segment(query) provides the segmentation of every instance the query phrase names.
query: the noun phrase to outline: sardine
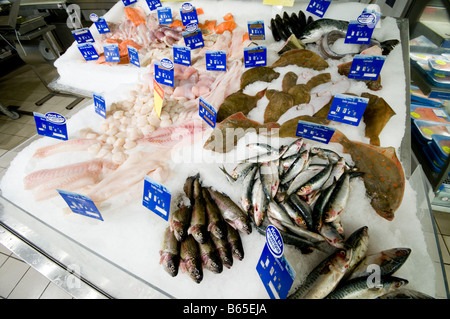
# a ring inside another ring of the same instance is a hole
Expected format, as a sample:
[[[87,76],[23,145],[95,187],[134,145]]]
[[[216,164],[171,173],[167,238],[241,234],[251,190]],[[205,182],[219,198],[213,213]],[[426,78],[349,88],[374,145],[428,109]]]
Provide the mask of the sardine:
[[[323,224],[323,213],[331,196],[332,193],[336,186],[336,182],[329,186],[329,187],[322,191],[314,206],[313,211],[313,229],[318,232],[320,232],[320,230]]]
[[[253,220],[258,227],[264,218],[267,208],[269,200],[264,193],[262,184],[259,176],[255,181],[252,190],[252,208],[251,213]]]
[[[298,210],[289,200],[285,200],[278,203],[287,213],[295,224],[300,227],[302,227],[306,229],[308,228],[305,218],[303,216]]]
[[[258,171],[258,170],[257,166],[253,166],[252,170],[245,176],[243,180],[241,200],[241,205],[244,211],[248,213],[249,213],[252,206],[252,192],[255,181],[255,176]]]
[[[298,157],[299,155],[297,154],[293,154],[295,155],[291,155],[285,158],[280,159],[279,162],[279,175],[281,178],[282,179],[284,175],[290,167],[295,161]]]
[[[321,172],[321,169],[306,169],[298,174],[292,181],[289,186],[287,191],[286,192],[287,196],[289,196],[294,193],[296,193],[299,188],[306,183],[312,178]]]
[[[233,257],[239,259],[237,260],[242,260],[244,257],[244,252],[242,242],[238,231],[235,230],[232,226],[227,224],[227,240],[231,250],[232,254]]]
[[[350,281],[346,283],[329,294],[326,298],[329,299],[374,299],[391,292],[396,290],[408,284],[408,281],[405,279],[389,276],[381,277],[378,285],[374,285],[372,282],[368,282],[368,278],[361,278]]]
[[[211,236],[212,241],[213,241],[216,248],[221,259],[223,266],[228,267],[226,268],[231,268],[231,267],[233,263],[233,258],[229,243],[228,244],[227,237],[220,239],[214,236]]]
[[[207,230],[211,233],[213,237],[222,238],[226,238],[226,226],[221,214],[215,202],[211,198],[207,190],[203,189],[202,193],[205,203],[206,212],[207,220]]]
[[[355,268],[366,256],[369,244],[369,240],[368,227],[364,226],[356,230],[349,236],[345,242],[345,248],[348,252],[352,251],[352,257],[349,263],[348,269],[345,278],[346,278],[352,273]]]
[[[421,292],[411,289],[404,288],[400,288],[385,294],[377,298],[378,299],[436,299],[434,298]]]
[[[197,283],[201,282],[203,278],[203,274],[202,261],[201,261],[199,248],[196,240],[191,236],[193,235],[188,235],[185,240],[181,242],[180,249],[180,253],[181,261],[180,265],[184,270],[188,272],[189,276]]]
[[[215,273],[221,273],[223,269],[222,262],[214,244],[211,238],[212,237],[208,237],[203,244],[199,244],[200,257],[205,268]]]
[[[192,207],[181,204],[175,211],[171,214],[169,224],[170,222],[170,227],[178,241],[183,241],[187,235],[188,229],[190,225],[191,216],[192,212]]]
[[[293,155],[295,155],[299,153],[304,143],[304,142],[303,138],[298,138],[298,139],[291,143],[287,148],[285,152],[282,156],[282,157],[280,158],[285,159]]]
[[[310,230],[314,229],[313,228],[313,216],[311,206],[309,205],[296,194],[294,193],[289,196],[288,200],[297,211],[302,217],[306,224],[306,227]]]
[[[245,159],[240,162],[243,163],[260,163],[273,161],[277,160],[283,155],[287,148],[287,146],[280,146],[282,147],[278,150],[274,148],[273,150],[270,150],[264,153],[253,156]]]
[[[242,177],[246,176],[252,169],[254,167],[254,163],[249,163],[243,162],[245,163],[239,163],[229,175],[235,180],[237,180]]]
[[[305,196],[310,194],[315,191],[320,189],[322,186],[327,180],[333,168],[333,164],[330,164],[322,170],[320,172],[310,179],[298,189],[297,194],[301,196]]]
[[[162,264],[166,272],[170,274],[173,278],[178,274],[178,270],[180,258],[180,247],[179,243],[175,237],[174,233],[170,229],[170,227],[167,227],[164,232],[163,238],[160,251],[159,250],[160,256],[160,264]]]
[[[320,234],[325,238],[328,243],[334,247],[339,248],[344,248],[344,239],[343,237],[333,223],[324,223],[321,228],[320,230]]]
[[[323,217],[325,222],[330,222],[337,218],[343,211],[347,204],[350,192],[350,173],[344,173],[337,182],[336,186],[328,202],[327,207],[324,212]]]
[[[312,147],[311,149],[311,153],[314,154],[318,154],[324,156],[326,156],[331,163],[337,163],[341,158],[341,156],[339,154],[332,150],[318,147]]]
[[[407,248],[394,248],[382,251],[378,253],[374,254],[368,256],[359,263],[355,268],[349,277],[349,280],[359,277],[366,277],[372,274],[372,271],[369,270],[369,266],[374,265],[378,265],[380,270],[380,276],[386,276],[391,275],[399,269],[406,261],[410,254],[411,249]]]
[[[333,166],[333,168],[327,180],[322,186],[323,189],[327,188],[333,183],[341,177],[345,170],[345,166],[346,164],[345,159],[341,157]]]
[[[324,298],[332,292],[344,275],[351,257],[351,254],[344,250],[338,250],[326,258],[311,271],[304,281],[288,298],[291,299],[320,299]]]
[[[215,202],[220,211],[222,216],[226,222],[243,233],[250,234],[252,230],[249,218],[246,212],[245,212],[226,195],[217,191],[207,188],[212,198]]]
[[[269,202],[268,211],[268,216],[275,220],[279,222],[281,226],[296,235],[304,238],[310,241],[315,242],[320,242],[326,240],[321,235],[298,226],[294,224],[287,213],[282,207],[273,200]]]
[[[192,235],[196,241],[203,244],[206,239],[207,234],[206,215],[206,209],[204,201],[202,194],[202,186],[201,186],[198,178],[194,180],[194,189],[193,194],[194,198],[194,202],[192,210],[192,215],[189,229],[188,230],[188,234]]]
[[[304,170],[307,165],[307,164],[309,157],[309,151],[306,150],[304,151],[298,155],[297,159],[293,162],[283,176],[280,183],[285,184],[289,182],[295,178],[298,174]]]
[[[265,162],[260,165],[259,170],[260,178],[262,185],[264,193],[268,199],[272,199],[275,195],[277,193],[280,181],[279,179],[278,170],[274,162],[272,161],[270,162]]]

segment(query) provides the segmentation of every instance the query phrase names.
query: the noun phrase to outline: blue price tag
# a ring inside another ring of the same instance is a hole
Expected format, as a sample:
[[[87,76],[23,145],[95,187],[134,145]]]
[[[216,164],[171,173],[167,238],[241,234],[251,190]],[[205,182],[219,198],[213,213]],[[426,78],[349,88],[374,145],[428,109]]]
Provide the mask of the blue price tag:
[[[124,5],[124,6],[128,6],[132,4],[137,2],[137,0],[122,0],[122,1]]]
[[[305,138],[328,144],[334,133],[335,129],[326,126],[304,121],[299,121],[297,128],[296,136]]]
[[[171,194],[169,190],[164,186],[151,179],[150,177],[146,176],[144,182],[143,205],[147,208],[167,221],[169,216],[171,198]]]
[[[35,122],[38,134],[44,136],[50,137],[63,140],[68,140],[67,126],[65,117],[57,113],[49,112],[44,115],[36,112],[33,112]]]
[[[265,40],[265,34],[264,21],[260,20],[256,21],[248,21],[248,31],[250,40]]]
[[[105,19],[103,18],[98,18],[98,21],[95,22],[95,25],[97,29],[100,34],[109,33],[110,31],[109,27]]]
[[[194,24],[189,24],[185,27],[186,31],[182,33],[184,40],[186,46],[193,50],[194,49],[200,48],[204,46],[203,36],[201,31],[196,23],[192,23]]]
[[[93,38],[92,34],[88,28],[82,28],[84,29],[73,30],[72,33],[74,37],[78,44],[89,43],[95,42],[94,38]]]
[[[217,113],[214,107],[206,101],[201,97],[199,99],[199,116],[205,120],[212,128],[215,128]]]
[[[377,80],[385,61],[386,57],[384,56],[375,56],[359,55],[355,55],[351,67],[350,72],[348,77],[353,79],[366,80]]]
[[[130,61],[132,64],[138,67],[140,67],[140,63],[138,51],[136,48],[128,45],[127,47],[128,49],[128,53]]]
[[[104,44],[104,49],[105,61],[108,62],[120,62],[120,60],[119,45],[116,43],[107,43],[109,44]]]
[[[327,119],[351,125],[358,126],[360,122],[365,110],[369,100],[368,98],[364,98],[342,94],[335,94]]]
[[[265,66],[267,65],[267,50],[265,46],[260,46],[256,47],[251,47],[244,48],[244,63],[246,68],[250,67]]]
[[[226,53],[225,51],[217,50],[206,50],[205,56],[206,58],[206,69],[209,71],[226,71]]]
[[[183,3],[180,10],[181,18],[184,27],[185,25],[192,23],[199,23],[196,9],[192,4],[188,3]]]
[[[100,95],[94,93],[93,96],[95,111],[95,112],[101,116],[106,119],[106,103],[104,98]]]
[[[98,60],[99,56],[93,45],[89,43],[85,43],[87,44],[77,44],[77,46],[82,55],[85,60],[86,61]]]
[[[74,213],[78,214],[103,221],[103,219],[101,214],[92,200],[92,199],[87,196],[75,193],[57,189],[58,192],[67,204],[72,211]]]
[[[331,2],[332,1],[322,0],[311,0],[306,10],[307,11],[320,17],[321,18],[323,17],[329,6]]]
[[[189,66],[191,65],[191,50],[189,47],[185,47],[176,45],[173,46],[173,51],[174,63]]]
[[[350,21],[349,24],[344,43],[360,44],[369,44],[375,27],[381,17],[381,14],[374,12],[370,12],[365,9],[361,15],[355,20]]]
[[[162,5],[160,1],[161,0],[146,0],[146,1],[148,5],[150,10],[153,11],[158,8],[161,7],[162,7]]]
[[[286,298],[295,278],[295,272],[283,255],[283,244],[281,236],[278,230],[273,226],[271,225],[266,228],[266,243],[260,258],[257,264],[256,269],[265,288],[271,299],[284,299]]]
[[[169,24],[173,22],[171,8],[169,7],[160,7],[156,9],[158,10],[157,11],[159,24]]]
[[[158,83],[166,85],[173,87],[174,85],[174,66],[171,60],[167,59],[163,59],[159,62],[155,62],[155,79]]]

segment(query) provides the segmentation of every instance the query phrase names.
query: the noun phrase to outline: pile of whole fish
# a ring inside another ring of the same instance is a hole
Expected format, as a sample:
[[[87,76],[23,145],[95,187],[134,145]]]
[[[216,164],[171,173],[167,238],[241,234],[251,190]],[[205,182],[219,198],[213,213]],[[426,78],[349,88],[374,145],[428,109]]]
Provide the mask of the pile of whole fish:
[[[250,144],[246,147],[257,149],[258,155],[246,159],[235,167],[230,174],[223,167],[222,170],[231,182],[242,181],[243,189],[240,201],[241,206],[255,224],[258,230],[263,234],[270,223],[281,231],[284,241],[297,247],[306,252],[310,252],[310,248],[325,250],[331,246],[338,248],[344,248],[344,231],[340,219],[340,215],[345,209],[349,196],[351,187],[350,180],[363,174],[345,162],[344,158],[332,150],[316,147],[312,147],[300,138],[289,145],[283,145],[279,149],[263,143]]]
[[[160,253],[160,263],[171,276],[177,276],[179,266],[183,272],[187,272],[196,283],[200,283],[203,278],[203,267],[215,273],[221,273],[224,267],[230,268],[233,263],[233,257],[241,261],[245,257],[239,232],[251,234],[251,225],[247,216],[227,195],[201,185],[198,175],[187,178],[184,188],[185,193],[191,205],[185,205],[182,200],[176,210],[171,214],[169,224],[164,233]]]
[[[373,254],[367,255],[369,243],[368,226],[363,226],[352,233],[346,241],[343,248],[337,249],[314,268],[305,279],[287,298],[292,299],[373,299],[377,298],[388,299],[402,298],[415,299],[428,299],[433,298],[417,291],[403,287],[408,284],[408,280],[392,276],[405,263],[412,250],[408,248],[393,248]]]

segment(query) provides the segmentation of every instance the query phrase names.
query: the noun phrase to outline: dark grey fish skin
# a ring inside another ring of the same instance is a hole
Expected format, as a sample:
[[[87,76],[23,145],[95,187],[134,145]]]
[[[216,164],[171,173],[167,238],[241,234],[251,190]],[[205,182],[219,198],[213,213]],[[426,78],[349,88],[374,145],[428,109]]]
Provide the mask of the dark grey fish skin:
[[[227,233],[226,226],[225,222],[216,204],[212,199],[209,194],[209,193],[206,189],[202,189],[202,193],[205,203],[205,207],[207,219],[207,230],[211,233],[213,237],[221,238],[225,238]]]
[[[245,212],[226,195],[212,189],[208,187],[207,189],[210,193],[211,197],[215,202],[220,211],[222,216],[226,222],[232,225],[237,229],[243,233],[250,234],[252,230],[249,217]]]
[[[230,269],[233,264],[233,257],[230,246],[228,242],[226,236],[224,239],[220,239],[214,236],[211,236],[212,241],[213,241],[216,248],[221,259],[223,266],[224,266]]]
[[[411,248],[394,248],[386,250],[368,256],[361,261],[353,271],[350,276],[349,280],[359,277],[366,277],[372,274],[372,271],[368,271],[369,265],[378,265],[380,270],[380,275],[385,276],[392,275],[405,263],[409,256],[411,252]]]
[[[174,234],[170,229],[170,227],[167,227],[164,232],[160,252],[159,250],[160,256],[160,264],[162,264],[166,272],[170,274],[174,278],[178,273],[179,264],[180,260],[180,245],[176,238],[175,238]]]
[[[400,288],[393,291],[383,295],[377,298],[378,299],[436,299],[426,294],[412,289],[404,288]]]
[[[336,184],[336,186],[332,193],[325,210],[323,214],[323,218],[325,222],[331,222],[337,218],[343,211],[347,204],[350,192],[350,180],[351,176],[350,173],[344,173],[339,179]]]
[[[202,261],[203,266],[207,269],[214,273],[221,273],[223,269],[222,261],[211,238],[212,237],[208,237],[203,244],[199,244],[200,253],[200,257]]]
[[[285,184],[289,182],[295,178],[305,167],[309,158],[309,153],[306,149],[305,151],[301,152],[295,160],[283,175],[283,176],[280,183]]]
[[[325,299],[374,299],[403,287],[409,282],[405,279],[399,278],[391,276],[380,277],[379,285],[373,286],[369,283],[367,278],[358,278],[347,282],[329,294]]]
[[[203,278],[203,274],[202,261],[201,261],[199,248],[196,240],[190,235],[181,243],[180,248],[181,266],[187,271],[189,276],[197,283],[201,282]]]
[[[170,222],[170,227],[178,241],[182,241],[186,238],[188,230],[190,223],[192,211],[192,207],[183,205],[182,204],[171,214],[169,224]]]
[[[188,234],[193,236],[195,240],[200,243],[204,243],[207,237],[206,213],[206,209],[204,201],[202,194],[202,188],[198,178],[194,180],[194,189],[193,193],[194,199],[194,203],[193,205],[190,226],[188,229]]]
[[[241,239],[238,231],[235,230],[232,226],[227,224],[227,240],[231,250],[233,257],[241,261],[244,257],[244,251]]]
[[[191,176],[186,179],[185,183],[183,188],[185,193],[187,197],[190,201],[191,203],[191,207],[194,203],[194,181],[199,178],[199,174],[194,175],[196,176]]]
[[[284,209],[292,220],[297,226],[302,227],[306,229],[308,228],[307,223],[304,217],[303,216],[293,204],[289,200],[278,202],[278,205]]]

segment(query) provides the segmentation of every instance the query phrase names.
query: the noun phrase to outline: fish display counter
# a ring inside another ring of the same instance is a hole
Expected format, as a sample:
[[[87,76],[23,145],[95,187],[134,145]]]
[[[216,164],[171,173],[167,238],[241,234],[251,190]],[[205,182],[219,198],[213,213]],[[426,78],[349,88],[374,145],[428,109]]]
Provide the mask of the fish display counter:
[[[28,244],[16,254],[25,256],[30,248],[41,258],[59,266],[59,284],[79,298],[411,298],[447,298],[447,288],[421,170],[410,171],[408,34],[406,21],[369,13],[362,3],[331,3],[322,19],[309,12],[308,2],[295,2],[293,6],[272,6],[253,1],[195,1],[185,4],[169,0],[152,9],[146,0],[126,5],[121,0],[103,17],[111,31],[97,35],[91,27],[96,58],[85,60],[76,42],[55,64],[64,84],[83,90],[88,86],[97,96],[67,117],[67,140],[38,135],[8,154],[13,159],[1,182],[1,240],[14,251],[15,236]],[[360,16],[376,18],[368,44],[345,44],[346,33]],[[272,257],[281,267],[275,271],[279,283],[268,266]],[[369,284],[374,266],[379,271],[375,288]],[[56,115],[44,116],[53,126]],[[354,77],[360,69],[368,78]],[[137,54],[139,65],[131,63]]]

